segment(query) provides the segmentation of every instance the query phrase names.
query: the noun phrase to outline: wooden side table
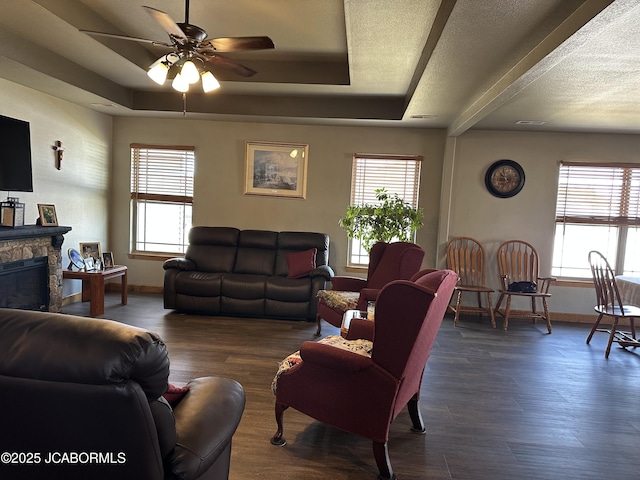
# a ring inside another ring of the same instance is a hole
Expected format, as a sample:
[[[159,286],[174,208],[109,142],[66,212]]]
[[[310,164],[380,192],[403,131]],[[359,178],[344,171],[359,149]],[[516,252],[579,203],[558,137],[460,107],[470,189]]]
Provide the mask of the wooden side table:
[[[90,316],[98,316],[104,314],[104,301],[105,281],[117,277],[122,277],[122,281],[121,303],[127,305],[127,266],[118,265],[99,271],[79,271],[63,270],[63,278],[68,279],[78,279],[82,280],[82,302],[90,301]]]

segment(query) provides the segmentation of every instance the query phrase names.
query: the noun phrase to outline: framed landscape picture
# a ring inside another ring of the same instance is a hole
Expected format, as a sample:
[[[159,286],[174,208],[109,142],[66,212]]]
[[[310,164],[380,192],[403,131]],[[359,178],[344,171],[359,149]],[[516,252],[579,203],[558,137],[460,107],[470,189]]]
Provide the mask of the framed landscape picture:
[[[260,195],[299,198],[306,199],[308,144],[265,142],[246,142],[245,174],[245,195]]]

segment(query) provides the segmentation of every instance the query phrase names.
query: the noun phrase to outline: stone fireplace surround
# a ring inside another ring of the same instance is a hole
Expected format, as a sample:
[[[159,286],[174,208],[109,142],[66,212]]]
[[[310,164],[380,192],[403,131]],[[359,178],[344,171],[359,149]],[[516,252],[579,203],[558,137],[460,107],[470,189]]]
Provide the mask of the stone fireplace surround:
[[[47,257],[49,273],[49,312],[61,312],[62,304],[62,262],[61,247],[64,239],[63,235],[70,231],[72,227],[45,227],[34,225],[12,228],[0,227],[0,264],[42,257]]]

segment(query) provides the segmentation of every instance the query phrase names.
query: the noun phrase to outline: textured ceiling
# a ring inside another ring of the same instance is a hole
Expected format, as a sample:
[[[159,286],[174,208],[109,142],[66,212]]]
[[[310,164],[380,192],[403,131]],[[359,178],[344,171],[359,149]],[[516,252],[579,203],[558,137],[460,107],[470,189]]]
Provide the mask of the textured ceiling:
[[[190,0],[189,22],[205,29],[210,37],[268,35],[277,47],[272,51],[232,53],[225,55],[258,71],[250,80],[213,68],[222,88],[209,94],[188,93],[186,116],[227,120],[445,128],[453,136],[474,128],[516,130],[640,133],[640,1],[628,0]],[[184,22],[185,4],[180,0],[4,0],[0,4],[0,77],[111,115],[183,116],[184,105],[181,96],[168,86],[159,87],[146,76],[146,68],[166,50],[144,43],[85,35],[79,28],[168,42],[166,32],[140,7],[144,4],[168,13],[176,22]],[[543,125],[516,124],[522,119]]]

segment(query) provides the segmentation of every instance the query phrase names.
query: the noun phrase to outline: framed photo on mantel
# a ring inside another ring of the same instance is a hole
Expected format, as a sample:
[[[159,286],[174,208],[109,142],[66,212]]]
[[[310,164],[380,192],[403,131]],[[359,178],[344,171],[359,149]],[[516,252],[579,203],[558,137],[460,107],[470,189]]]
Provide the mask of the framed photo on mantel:
[[[246,142],[245,174],[245,195],[256,195],[299,198],[306,199],[308,144],[264,142]]]
[[[56,212],[55,205],[49,204],[38,204],[39,218],[41,226],[58,226],[58,221]]]

